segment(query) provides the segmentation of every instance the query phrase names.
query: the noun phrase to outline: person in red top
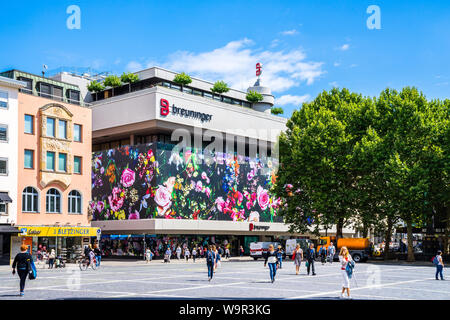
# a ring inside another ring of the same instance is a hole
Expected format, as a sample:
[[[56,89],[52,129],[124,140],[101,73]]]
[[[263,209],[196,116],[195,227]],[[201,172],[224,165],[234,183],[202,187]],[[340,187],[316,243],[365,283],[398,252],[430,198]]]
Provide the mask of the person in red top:
[[[342,289],[341,298],[345,298],[344,295],[345,291],[347,291],[347,298],[351,299],[350,292],[350,282],[349,277],[346,270],[347,265],[351,260],[352,262],[352,258],[348,251],[347,247],[343,246],[340,251],[339,258],[341,268],[341,272],[343,279],[343,285]]]

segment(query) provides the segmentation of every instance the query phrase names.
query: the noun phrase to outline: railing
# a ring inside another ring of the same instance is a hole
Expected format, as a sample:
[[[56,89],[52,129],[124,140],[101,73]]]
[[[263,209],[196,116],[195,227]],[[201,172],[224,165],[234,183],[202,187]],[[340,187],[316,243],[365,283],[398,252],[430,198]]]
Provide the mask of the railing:
[[[22,88],[21,90],[20,88],[20,92],[49,99],[66,103],[77,105],[84,107],[89,107],[92,105],[89,103],[87,103],[83,101],[80,101],[72,99],[62,96],[57,96],[47,93],[40,92]]]

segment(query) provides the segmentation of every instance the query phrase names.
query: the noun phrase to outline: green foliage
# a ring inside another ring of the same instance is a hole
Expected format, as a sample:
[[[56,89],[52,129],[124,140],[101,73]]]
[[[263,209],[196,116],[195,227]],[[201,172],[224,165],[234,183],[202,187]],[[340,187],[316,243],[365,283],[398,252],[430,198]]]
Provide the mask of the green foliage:
[[[187,85],[191,83],[192,81],[191,77],[183,72],[183,73],[178,74],[174,77],[173,81],[178,84],[181,85]]]
[[[122,83],[119,77],[115,75],[111,75],[106,77],[103,83],[106,87],[117,87],[122,85]]]
[[[104,90],[105,88],[101,83],[96,81],[91,81],[87,87],[88,91],[93,92],[99,92]]]
[[[133,73],[126,73],[124,72],[121,76],[120,80],[124,83],[133,83],[139,81],[139,76]]]
[[[249,102],[254,103],[259,102],[263,100],[263,96],[259,93],[255,91],[249,91],[246,96],[246,98]]]
[[[229,91],[230,89],[227,84],[223,81],[216,81],[214,84],[213,88],[211,88],[211,91],[215,93],[221,94]]]
[[[271,113],[275,115],[282,114],[284,113],[284,110],[280,107],[272,107],[271,109]]]

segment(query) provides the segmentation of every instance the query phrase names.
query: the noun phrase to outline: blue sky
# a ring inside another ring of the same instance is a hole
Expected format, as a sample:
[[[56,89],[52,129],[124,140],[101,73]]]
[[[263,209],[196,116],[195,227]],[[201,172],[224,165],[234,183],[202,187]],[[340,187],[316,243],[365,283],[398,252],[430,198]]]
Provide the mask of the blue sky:
[[[365,95],[374,96],[387,87],[400,89],[404,86],[416,86],[430,98],[449,98],[450,80],[450,1],[365,1],[361,0],[253,1],[112,1],[15,1],[3,2],[0,14],[0,37],[4,46],[0,53],[0,71],[15,68],[39,74],[44,63],[53,69],[63,66],[86,67],[117,73],[158,65],[213,81],[223,79],[237,89],[245,89],[255,81],[254,67],[257,61],[263,64],[262,82],[272,88],[278,105],[284,107],[286,117],[304,101],[310,100],[323,90],[328,90],[334,86],[345,87]],[[68,30],[66,8],[71,5],[78,5],[81,10],[81,30]],[[365,24],[370,15],[365,11],[369,5],[378,5],[381,13],[381,29],[369,30]]]

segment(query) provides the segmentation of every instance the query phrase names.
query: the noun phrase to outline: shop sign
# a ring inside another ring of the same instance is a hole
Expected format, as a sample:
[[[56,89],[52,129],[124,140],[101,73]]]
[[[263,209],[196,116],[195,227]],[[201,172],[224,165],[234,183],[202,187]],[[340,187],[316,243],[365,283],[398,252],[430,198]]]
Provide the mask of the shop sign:
[[[212,115],[183,108],[175,106],[175,104],[172,104],[171,108],[171,112],[170,110],[170,105],[168,100],[162,98],[160,101],[160,115],[162,116],[166,116],[170,113],[184,117],[198,119],[202,122],[209,121],[211,121],[212,117]]]
[[[97,236],[101,234],[100,228],[90,227],[38,227],[22,226],[18,227],[20,231],[19,236],[26,236],[49,237],[92,237]]]
[[[250,223],[249,226],[249,231],[257,230],[261,230],[265,231],[269,230],[270,226],[256,225],[252,223]]]

